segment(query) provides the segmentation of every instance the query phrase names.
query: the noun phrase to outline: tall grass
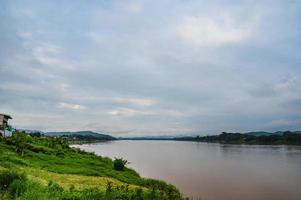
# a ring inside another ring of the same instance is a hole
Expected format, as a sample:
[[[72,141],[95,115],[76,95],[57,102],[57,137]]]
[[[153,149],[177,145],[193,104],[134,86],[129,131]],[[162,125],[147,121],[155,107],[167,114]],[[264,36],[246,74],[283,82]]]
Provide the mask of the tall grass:
[[[0,195],[1,199],[6,200],[31,200],[35,199],[44,200],[171,200],[178,199],[173,196],[170,196],[163,193],[154,189],[150,190],[145,190],[138,188],[135,190],[129,190],[128,186],[124,185],[119,187],[113,187],[109,181],[107,184],[106,189],[107,190],[103,191],[96,187],[77,189],[71,186],[69,189],[65,189],[58,184],[54,182],[50,181],[46,186],[37,182],[31,181],[27,178],[25,174],[19,174],[15,172],[5,171],[0,173],[1,180],[6,180],[0,182]]]

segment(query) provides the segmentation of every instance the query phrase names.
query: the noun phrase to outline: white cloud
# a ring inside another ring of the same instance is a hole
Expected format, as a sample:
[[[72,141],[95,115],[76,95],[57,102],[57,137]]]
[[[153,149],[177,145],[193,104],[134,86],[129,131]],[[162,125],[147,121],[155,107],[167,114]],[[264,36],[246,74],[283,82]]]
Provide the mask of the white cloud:
[[[143,98],[117,98],[115,101],[119,103],[123,103],[127,104],[127,103],[135,105],[144,106],[150,106],[158,103],[157,101],[153,99]]]
[[[119,109],[115,109],[108,112],[108,114],[116,116],[119,116],[132,117],[140,113],[139,111],[133,109],[127,108],[117,108]]]
[[[32,52],[35,58],[43,64],[47,65],[58,64],[62,64],[62,61],[58,57],[59,54],[62,53],[62,48],[58,46],[51,44],[47,43],[43,43],[41,44],[35,45],[31,47]]]
[[[77,104],[73,104],[61,102],[60,104],[59,102],[59,107],[62,108],[74,110],[82,110],[86,108],[87,107]]]
[[[159,115],[163,115],[171,117],[183,117],[187,116],[187,114],[176,110],[172,110],[168,109],[167,110],[165,109],[161,109],[163,110],[159,110],[157,114]]]
[[[29,41],[25,40],[24,45],[25,49],[32,54],[32,58],[40,63],[44,66],[48,66],[52,67],[68,69],[73,69],[77,66],[76,65],[74,61],[64,57],[66,53],[65,49],[62,46],[48,42],[43,42]]]
[[[230,43],[237,43],[245,39],[249,36],[250,32],[250,27],[243,26],[238,24],[229,16],[225,15],[220,19],[216,19],[202,16],[198,17],[192,16],[185,16],[179,23],[176,28],[177,35],[183,39],[186,42],[190,44],[208,46],[212,45],[217,46]]]
[[[140,115],[152,115],[156,114],[155,112],[151,111],[146,111],[140,110],[129,108],[122,107],[120,108],[114,109],[110,111],[106,112],[109,114],[114,116],[131,117],[137,116]]]

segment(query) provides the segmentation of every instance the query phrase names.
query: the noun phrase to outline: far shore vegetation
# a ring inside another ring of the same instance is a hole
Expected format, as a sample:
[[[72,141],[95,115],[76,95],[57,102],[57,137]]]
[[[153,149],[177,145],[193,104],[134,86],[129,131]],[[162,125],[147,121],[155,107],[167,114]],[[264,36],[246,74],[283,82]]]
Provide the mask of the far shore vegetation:
[[[239,144],[262,145],[301,145],[301,131],[282,131],[272,132],[256,131],[258,132],[238,133],[233,133],[223,132],[219,135],[197,136],[153,136],[148,137],[146,136],[142,137],[138,137],[118,138],[124,140],[166,140],[181,141],[204,142],[211,143],[234,144]]]
[[[218,135],[207,136],[199,137],[201,136],[189,137],[182,137],[174,138],[174,140],[183,141],[209,142],[215,143],[232,144],[246,144],[269,145],[301,145],[301,133],[299,132],[283,131],[285,132],[277,132],[273,133],[263,132],[257,132],[243,133],[245,134],[239,133],[231,133],[223,132],[222,134]]]
[[[30,200],[34,199],[45,200],[141,200],[180,200],[184,199],[176,187],[163,181],[145,178],[140,177],[138,173],[131,169],[126,167],[127,161],[121,158],[117,158],[114,160],[83,151],[77,148],[70,148],[68,138],[59,136],[55,137],[44,136],[40,134],[32,134],[30,135],[20,131],[15,131],[11,137],[0,137],[0,200]]]

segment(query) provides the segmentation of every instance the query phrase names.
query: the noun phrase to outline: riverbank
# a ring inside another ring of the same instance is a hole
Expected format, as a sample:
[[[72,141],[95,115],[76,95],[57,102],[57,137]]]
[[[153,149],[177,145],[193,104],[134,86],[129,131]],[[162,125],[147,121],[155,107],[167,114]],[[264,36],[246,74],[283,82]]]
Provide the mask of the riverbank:
[[[158,180],[142,178],[138,173],[131,169],[127,168],[121,171],[114,170],[113,161],[109,158],[98,156],[93,153],[88,153],[76,148],[70,148],[67,140],[63,138],[35,137],[29,136],[22,133],[14,133],[14,136],[9,138],[1,138],[0,145],[0,168],[1,174],[0,187],[1,199],[31,199],[35,195],[42,195],[44,199],[87,199],[84,194],[90,191],[92,196],[89,199],[152,199],[183,199],[178,191],[174,186]],[[11,183],[3,183],[3,181],[10,179]],[[53,187],[57,188],[54,191]]]

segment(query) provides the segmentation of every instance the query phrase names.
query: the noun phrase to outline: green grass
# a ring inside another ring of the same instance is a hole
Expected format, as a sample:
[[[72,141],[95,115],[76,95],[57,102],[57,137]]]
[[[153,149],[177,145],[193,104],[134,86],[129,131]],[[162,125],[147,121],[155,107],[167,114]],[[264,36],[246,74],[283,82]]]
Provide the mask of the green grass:
[[[141,187],[141,191],[147,192],[156,191],[163,198],[173,197],[169,199],[182,199],[180,193],[174,186],[158,180],[141,178],[138,173],[131,169],[127,168],[121,171],[114,170],[113,163],[111,159],[82,151],[78,149],[69,148],[64,139],[40,138],[25,136],[19,133],[10,138],[6,138],[0,141],[0,173],[7,170],[26,174],[29,180],[28,184],[39,185],[37,190],[48,190],[47,185],[49,181],[57,183],[64,190],[68,190],[71,186],[80,193],[87,188],[97,188],[101,192],[106,192],[109,182],[113,188],[119,188],[126,187],[129,194]],[[6,192],[2,190],[2,199],[4,199]]]
[[[67,189],[73,186],[77,189],[81,189],[87,187],[98,187],[102,190],[106,190],[107,183],[111,182],[114,187],[121,187],[125,183],[120,181],[116,179],[107,177],[89,176],[78,175],[70,174],[60,174],[47,171],[43,170],[39,170],[31,168],[21,168],[22,171],[26,172],[26,173],[30,179],[34,180],[43,184],[43,185],[47,185],[49,181],[52,181],[57,183],[65,189]],[[128,184],[129,188],[129,189],[134,190],[138,188],[138,185]],[[148,188],[144,188],[145,191]]]

